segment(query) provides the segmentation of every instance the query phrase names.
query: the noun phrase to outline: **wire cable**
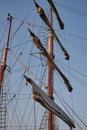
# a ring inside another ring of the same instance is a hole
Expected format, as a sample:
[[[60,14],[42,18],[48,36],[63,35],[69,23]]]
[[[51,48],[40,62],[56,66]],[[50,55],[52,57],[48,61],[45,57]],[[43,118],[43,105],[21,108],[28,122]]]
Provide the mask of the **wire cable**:
[[[58,3],[56,1],[57,6],[61,6],[60,7],[69,11],[80,15],[86,17],[87,16],[87,12],[86,11],[82,11],[78,9],[74,8],[64,4]]]

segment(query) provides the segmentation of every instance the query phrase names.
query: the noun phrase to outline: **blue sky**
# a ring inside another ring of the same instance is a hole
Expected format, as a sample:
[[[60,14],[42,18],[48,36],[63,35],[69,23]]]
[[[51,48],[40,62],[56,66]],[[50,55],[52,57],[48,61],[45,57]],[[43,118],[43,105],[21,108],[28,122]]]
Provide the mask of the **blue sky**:
[[[54,48],[54,52],[57,56],[55,57],[55,61],[64,72],[68,77],[73,87],[73,91],[72,94],[67,93],[65,86],[61,87],[62,83],[61,84],[62,81],[59,77],[59,83],[57,83],[57,78],[55,81],[54,86],[58,86],[59,84],[58,91],[56,87],[55,90],[68,102],[72,99],[74,111],[75,110],[76,111],[85,123],[87,123],[87,103],[86,99],[87,95],[87,0],[73,0],[75,1],[67,0],[54,0],[56,6],[63,21],[65,25],[65,28],[62,32],[59,28],[57,21],[53,21],[54,23],[54,28],[58,35],[65,48],[67,49],[70,55],[70,61],[68,62],[64,60],[64,58],[63,54],[61,50],[57,44],[55,40],[54,44],[55,44]],[[2,22],[6,20],[7,18],[7,14],[10,13],[15,19],[13,22],[13,26],[15,22],[16,23],[14,28],[12,28],[12,31],[15,32],[17,28],[20,23],[16,20],[18,19],[23,20],[30,23],[35,25],[35,28],[29,26],[35,33],[38,33],[39,28],[36,27],[36,25],[40,26],[42,21],[41,20],[38,16],[34,7],[33,0],[7,0],[0,0],[0,26],[1,33]],[[19,33],[14,40],[12,44],[12,46],[17,45],[17,44],[22,42],[23,39],[22,34],[25,34],[25,41],[33,39],[29,36],[28,38],[27,29],[29,27],[25,24],[23,27],[24,33],[22,33],[22,29],[20,30],[21,34]],[[48,13],[49,7],[49,5],[46,0],[37,0],[37,1]],[[1,49],[5,43],[1,42],[0,45]],[[67,68],[70,72],[67,74],[66,70]],[[81,124],[80,124],[85,130],[87,129]],[[28,52],[28,48],[26,48],[26,52]],[[79,130],[78,126],[75,130]],[[55,19],[55,16],[52,17]],[[69,103],[71,106],[72,103]],[[32,62],[35,63],[35,61]],[[55,78],[57,77],[56,75]]]

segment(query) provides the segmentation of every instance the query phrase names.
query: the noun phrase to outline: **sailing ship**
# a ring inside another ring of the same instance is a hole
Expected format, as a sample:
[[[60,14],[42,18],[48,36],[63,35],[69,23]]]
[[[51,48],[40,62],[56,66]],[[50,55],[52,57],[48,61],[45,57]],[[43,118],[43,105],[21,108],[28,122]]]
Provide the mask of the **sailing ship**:
[[[70,56],[67,50],[64,46],[59,37],[53,25],[53,14],[57,22],[55,26],[59,26],[59,29],[64,30],[64,24],[53,1],[54,0],[47,0],[49,7],[49,11],[48,15],[39,3],[35,0],[33,0],[34,10],[37,14],[38,19],[43,23],[40,25],[40,21],[36,24],[32,22],[27,22],[23,20],[16,18],[10,14],[8,14],[7,23],[8,21],[8,29],[4,30],[3,28],[2,36],[2,40],[5,44],[1,44],[1,50],[0,77],[0,130],[15,130],[13,129],[20,130],[53,130],[68,129],[72,130],[73,129],[78,129],[84,130],[80,124],[80,123],[86,128],[87,126],[85,122],[76,114],[72,107],[70,107],[66,101],[60,96],[57,93],[58,86],[62,86],[60,91],[64,90],[67,94],[69,98],[73,91],[73,87],[70,82],[69,73],[67,78],[67,73],[63,71],[62,65],[59,67],[58,54],[59,49],[62,54],[61,58],[63,58],[64,62],[69,62]],[[3,37],[6,32],[5,38],[7,35],[7,40]],[[13,30],[13,26],[17,22],[14,28]],[[55,44],[53,43],[55,39]],[[78,119],[80,122],[79,124]],[[73,117],[76,116],[76,118]]]

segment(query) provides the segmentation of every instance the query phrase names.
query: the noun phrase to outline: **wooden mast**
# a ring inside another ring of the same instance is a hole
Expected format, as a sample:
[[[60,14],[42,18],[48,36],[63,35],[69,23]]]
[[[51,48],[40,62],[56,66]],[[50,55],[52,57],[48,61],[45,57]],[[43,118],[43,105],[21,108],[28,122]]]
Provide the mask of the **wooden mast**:
[[[4,72],[6,68],[6,64],[7,56],[9,45],[10,34],[12,21],[12,16],[9,16],[9,13],[8,15],[9,17],[8,18],[9,22],[10,21],[9,25],[8,34],[6,45],[4,49],[4,50],[2,58],[2,62],[0,66],[0,93],[1,95],[2,88],[2,84],[3,80]]]
[[[9,24],[8,34],[6,44],[4,48],[3,55],[2,54],[2,59],[0,67],[0,128],[4,130],[6,130],[6,92],[4,88],[3,87],[3,83],[4,73],[6,68],[7,54],[8,56],[9,43],[10,35],[12,20],[12,15],[11,17],[8,13],[8,17],[7,21],[8,19],[10,23]]]
[[[50,62],[49,60],[48,62],[48,94],[52,100],[53,98],[53,86],[54,72],[53,74],[54,69],[51,63]],[[54,59],[53,46],[53,34],[51,30],[50,29],[50,33],[48,37],[48,53],[51,58]],[[48,111],[48,130],[53,130],[54,127],[53,122],[53,116],[52,112]],[[52,8],[50,5],[50,22],[51,26],[53,26],[52,13]]]

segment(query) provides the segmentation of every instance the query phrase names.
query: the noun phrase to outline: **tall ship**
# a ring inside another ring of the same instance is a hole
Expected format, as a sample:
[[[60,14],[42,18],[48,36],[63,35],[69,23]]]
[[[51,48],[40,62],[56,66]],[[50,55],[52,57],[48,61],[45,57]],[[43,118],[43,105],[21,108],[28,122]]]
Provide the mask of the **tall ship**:
[[[24,17],[22,18],[8,12],[7,19],[1,18],[0,25],[0,130],[67,130],[87,130],[87,104],[86,100],[87,92],[87,77],[86,70],[87,64],[86,59],[87,53],[86,44],[87,38],[67,32],[68,24],[74,28],[72,19],[68,19],[68,12],[80,15],[80,17],[87,17],[87,12],[81,11],[61,3],[56,0],[43,0],[45,1],[37,0],[32,0],[28,2],[29,6],[29,9]],[[23,10],[26,9],[25,4],[21,0],[20,8],[22,4]],[[79,44],[74,44],[69,40],[73,38],[75,42],[79,42]],[[80,45],[84,40],[84,47]]]

